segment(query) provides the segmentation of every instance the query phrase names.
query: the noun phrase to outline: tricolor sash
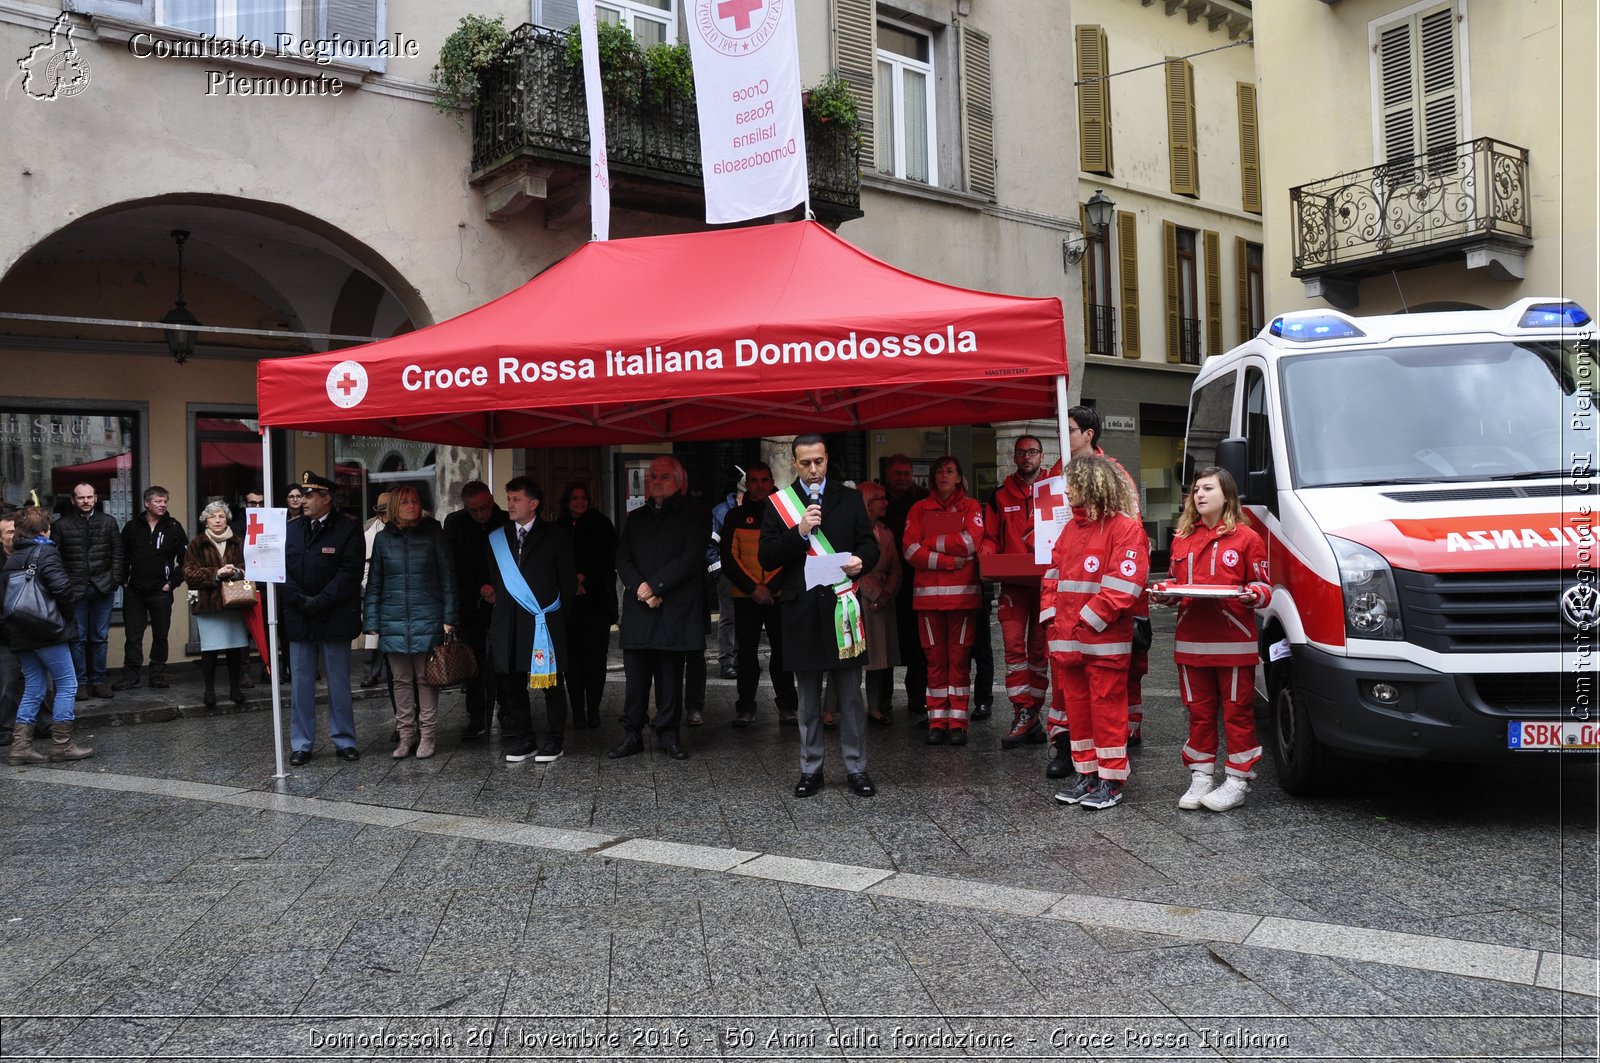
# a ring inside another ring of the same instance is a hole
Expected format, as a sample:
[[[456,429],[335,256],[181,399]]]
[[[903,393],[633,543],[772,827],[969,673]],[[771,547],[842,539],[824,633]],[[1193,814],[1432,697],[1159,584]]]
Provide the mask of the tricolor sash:
[[[834,622],[838,653],[841,660],[857,656],[864,652],[866,645],[862,613],[856,593],[858,581],[846,577],[831,587],[836,596]],[[771,496],[774,506],[787,527],[795,529],[809,504],[791,484]],[[808,538],[808,552],[813,555],[838,553],[818,526]],[[836,485],[835,490],[845,489]]]
[[[504,585],[516,604],[533,615],[535,619],[535,628],[530,665],[528,686],[535,689],[554,687],[558,681],[557,665],[546,614],[558,610],[561,605],[559,594],[549,607],[541,607],[511,553],[506,535],[497,529],[490,537],[494,556]]]

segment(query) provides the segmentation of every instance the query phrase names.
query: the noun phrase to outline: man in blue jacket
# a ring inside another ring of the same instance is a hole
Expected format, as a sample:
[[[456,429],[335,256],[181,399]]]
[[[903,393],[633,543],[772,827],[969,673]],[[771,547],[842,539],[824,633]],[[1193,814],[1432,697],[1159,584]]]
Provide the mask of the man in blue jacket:
[[[302,766],[311,758],[316,730],[315,680],[319,657],[329,693],[329,733],[340,760],[359,760],[350,683],[350,643],[360,632],[361,579],[365,556],[364,539],[359,524],[333,510],[333,481],[307,471],[298,485],[305,501],[301,520],[291,521],[287,527],[283,625],[290,645],[291,697],[291,766]]]

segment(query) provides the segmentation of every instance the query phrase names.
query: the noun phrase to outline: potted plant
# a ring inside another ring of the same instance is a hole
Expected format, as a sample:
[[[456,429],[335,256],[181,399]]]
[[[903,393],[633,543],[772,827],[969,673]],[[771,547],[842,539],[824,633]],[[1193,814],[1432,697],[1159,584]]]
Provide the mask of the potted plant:
[[[434,106],[442,112],[450,114],[461,124],[460,108],[474,99],[480,88],[480,77],[501,58],[510,36],[502,16],[489,17],[469,14],[462,18],[456,30],[445,39],[432,75],[437,87]]]

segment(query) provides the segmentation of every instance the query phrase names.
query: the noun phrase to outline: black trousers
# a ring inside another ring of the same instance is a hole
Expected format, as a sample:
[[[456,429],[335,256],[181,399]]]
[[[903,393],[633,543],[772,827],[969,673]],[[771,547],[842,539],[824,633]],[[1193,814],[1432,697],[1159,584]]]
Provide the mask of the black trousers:
[[[487,728],[495,700],[498,681],[493,662],[488,659],[489,612],[474,602],[463,610],[462,622],[457,629],[458,639],[471,648],[478,662],[478,674],[463,685],[466,709],[472,723]]]
[[[975,638],[971,654],[974,674],[969,703],[975,705],[983,704],[992,705],[995,670],[992,633],[994,606],[994,584],[986,581],[981,584],[982,592],[981,603],[976,614]]]
[[[658,735],[676,734],[679,729],[683,702],[685,669],[692,654],[681,651],[646,649],[625,649],[623,653],[625,684],[623,727],[631,733],[642,733],[646,726],[651,687],[656,689],[656,711],[654,728]],[[704,649],[697,651],[703,663]]]
[[[567,713],[567,688],[565,676],[558,676],[558,685],[544,689],[545,727],[537,731],[532,720],[528,672],[500,673],[495,675],[500,706],[503,737],[508,743],[527,741],[538,743],[541,736],[559,745],[563,742]]]
[[[736,712],[743,714],[753,714],[756,710],[760,673],[758,653],[762,631],[766,631],[771,650],[769,663],[775,700],[780,710],[795,712],[797,697],[793,674],[784,668],[782,631],[779,604],[763,605],[749,598],[734,598],[735,635],[737,650],[737,691]]]
[[[123,669],[128,672],[137,672],[143,661],[143,641],[147,626],[151,632],[150,671],[152,675],[161,674],[168,660],[169,649],[168,640],[173,604],[172,591],[137,591],[129,586],[124,595],[124,617],[126,640]]]
[[[592,725],[598,724],[598,715],[607,673],[611,620],[603,607],[587,608],[584,597],[579,597],[567,631],[568,659],[566,673],[569,683],[569,696],[574,720],[585,720]]]
[[[897,631],[901,661],[905,667],[905,686],[908,708],[912,713],[926,712],[927,663],[918,633],[918,627],[908,580],[901,594],[897,596],[895,605],[897,613]]]

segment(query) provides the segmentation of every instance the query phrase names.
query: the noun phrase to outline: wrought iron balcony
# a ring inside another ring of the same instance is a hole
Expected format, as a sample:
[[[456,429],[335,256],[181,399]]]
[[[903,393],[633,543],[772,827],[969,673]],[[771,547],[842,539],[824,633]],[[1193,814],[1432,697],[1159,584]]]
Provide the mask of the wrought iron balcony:
[[[1527,185],[1528,151],[1488,137],[1292,188],[1293,275],[1307,282],[1308,291],[1339,305],[1354,305],[1355,284],[1362,278],[1466,257],[1467,268],[1485,267],[1501,278],[1521,278],[1523,256],[1532,242]]]
[[[1115,312],[1113,306],[1102,304],[1089,304],[1086,309],[1086,345],[1089,353],[1108,355],[1114,354],[1115,332]]]
[[[485,189],[492,215],[510,214],[535,198],[546,199],[548,212],[576,211],[587,203],[589,137],[582,73],[566,60],[567,35],[524,24],[512,32],[504,62],[485,77],[473,113],[473,184]],[[646,81],[644,71],[607,75],[605,97],[608,157],[614,205],[647,212],[703,217],[704,206],[697,110],[694,97]],[[862,216],[859,204],[859,160],[855,133],[836,122],[822,122],[807,112],[805,122],[812,205],[818,219],[831,226]]]
[[[1178,321],[1179,327],[1179,356],[1178,360],[1180,364],[1197,366],[1202,364],[1202,323],[1199,319],[1180,317]]]

